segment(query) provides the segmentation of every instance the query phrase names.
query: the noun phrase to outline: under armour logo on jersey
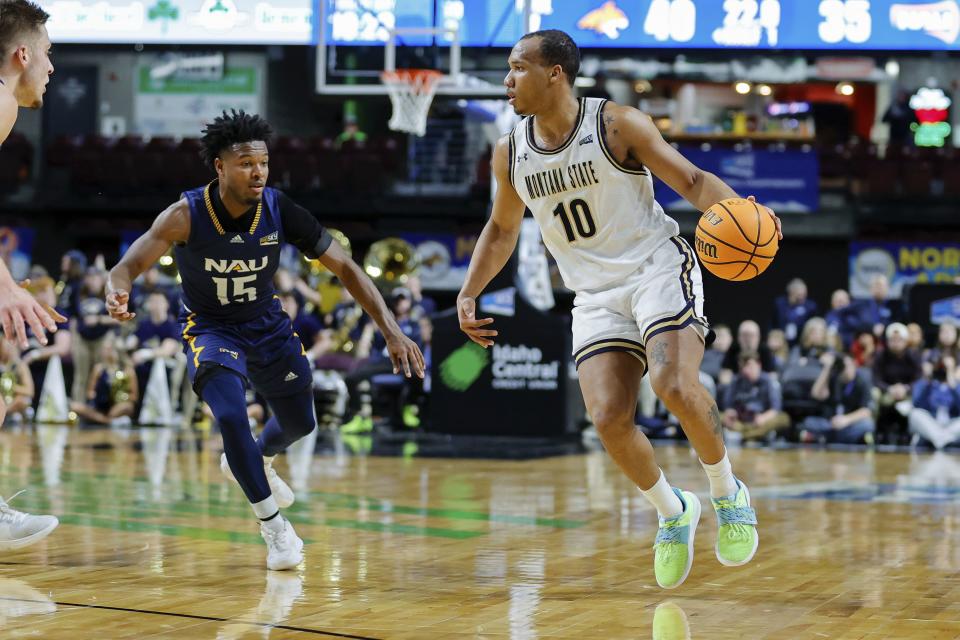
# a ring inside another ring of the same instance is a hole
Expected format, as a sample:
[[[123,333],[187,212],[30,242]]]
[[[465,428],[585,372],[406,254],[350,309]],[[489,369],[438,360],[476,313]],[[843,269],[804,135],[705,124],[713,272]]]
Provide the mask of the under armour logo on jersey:
[[[592,134],[590,134],[579,140],[578,146],[582,146],[586,144],[589,144],[593,142],[593,138]]]
[[[230,243],[235,244],[240,244],[244,243],[244,241],[242,237],[238,234],[237,233],[230,241]]]
[[[287,375],[284,380],[285,382],[289,382],[297,379],[298,377],[295,373],[291,371]]]
[[[517,157],[517,162],[518,164],[523,161],[525,161],[529,159],[528,153],[524,152],[523,154],[518,154]]]

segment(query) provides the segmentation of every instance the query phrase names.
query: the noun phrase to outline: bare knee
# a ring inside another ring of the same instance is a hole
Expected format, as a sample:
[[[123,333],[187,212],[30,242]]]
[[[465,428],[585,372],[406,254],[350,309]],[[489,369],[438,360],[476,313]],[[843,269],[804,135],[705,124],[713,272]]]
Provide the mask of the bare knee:
[[[605,402],[591,408],[591,417],[599,435],[605,439],[609,437],[615,438],[620,435],[635,428],[634,422],[635,412],[635,406],[628,407],[621,403]]]
[[[676,413],[689,405],[700,397],[704,391],[698,376],[692,376],[678,368],[670,367],[659,371],[652,375],[651,384],[654,391],[672,413]]]

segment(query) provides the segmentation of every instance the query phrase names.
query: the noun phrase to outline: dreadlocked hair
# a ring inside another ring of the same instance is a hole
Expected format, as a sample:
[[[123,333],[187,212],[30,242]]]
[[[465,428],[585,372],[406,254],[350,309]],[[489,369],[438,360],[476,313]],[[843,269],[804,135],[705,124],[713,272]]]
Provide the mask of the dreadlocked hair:
[[[236,144],[255,141],[261,141],[269,143],[273,135],[273,131],[269,124],[261,116],[248,114],[243,111],[231,110],[230,115],[225,111],[203,130],[202,145],[200,152],[201,157],[208,166],[214,168],[214,161],[224,149]]]

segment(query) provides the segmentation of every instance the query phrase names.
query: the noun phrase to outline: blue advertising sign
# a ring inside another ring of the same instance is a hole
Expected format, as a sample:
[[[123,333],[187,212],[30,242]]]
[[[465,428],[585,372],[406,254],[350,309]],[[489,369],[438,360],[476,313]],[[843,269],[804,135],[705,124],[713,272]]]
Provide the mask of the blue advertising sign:
[[[851,242],[849,257],[849,288],[851,296],[857,298],[869,297],[870,280],[877,274],[885,275],[890,280],[890,296],[901,297],[904,284],[915,283],[955,283],[960,276],[960,243],[886,242]]]
[[[679,152],[701,169],[715,174],[743,196],[753,195],[759,201],[779,213],[794,212],[806,213],[817,210],[819,205],[819,165],[816,151],[789,150],[780,152],[760,150],[744,151],[739,152],[731,149],[712,149],[705,151],[698,147],[681,145]],[[658,202],[667,210],[692,210],[692,206],[660,180],[655,182],[655,195]]]
[[[399,236],[416,247],[420,265],[418,272],[422,285],[425,289],[442,290],[459,290],[463,283],[472,253],[478,239],[478,235],[459,235],[451,233],[406,233]]]
[[[581,47],[809,49],[838,50],[960,50],[960,1],[950,0],[528,0],[531,16],[530,30],[559,28],[571,34]],[[515,0],[383,0],[367,3],[354,0],[323,0],[327,2],[327,41],[339,44],[384,42],[392,26],[421,26],[461,24],[461,43],[470,46],[512,46],[525,32],[523,21],[524,4]]]

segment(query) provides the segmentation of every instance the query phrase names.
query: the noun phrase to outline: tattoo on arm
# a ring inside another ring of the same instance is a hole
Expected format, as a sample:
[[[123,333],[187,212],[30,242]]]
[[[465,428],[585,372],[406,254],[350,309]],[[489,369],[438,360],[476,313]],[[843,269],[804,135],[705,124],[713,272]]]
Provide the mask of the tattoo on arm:
[[[609,132],[611,128],[610,126],[615,120],[614,116],[607,114],[606,113],[603,117],[604,124],[604,128]],[[612,128],[612,133],[615,135],[619,133],[619,130],[616,128]]]
[[[654,347],[651,356],[654,362],[659,365],[664,365],[669,364],[669,360],[667,352],[667,345],[665,341],[659,341]]]
[[[709,410],[708,415],[714,429],[715,434],[722,440],[723,438],[723,427],[720,413],[716,404],[712,404]]]

